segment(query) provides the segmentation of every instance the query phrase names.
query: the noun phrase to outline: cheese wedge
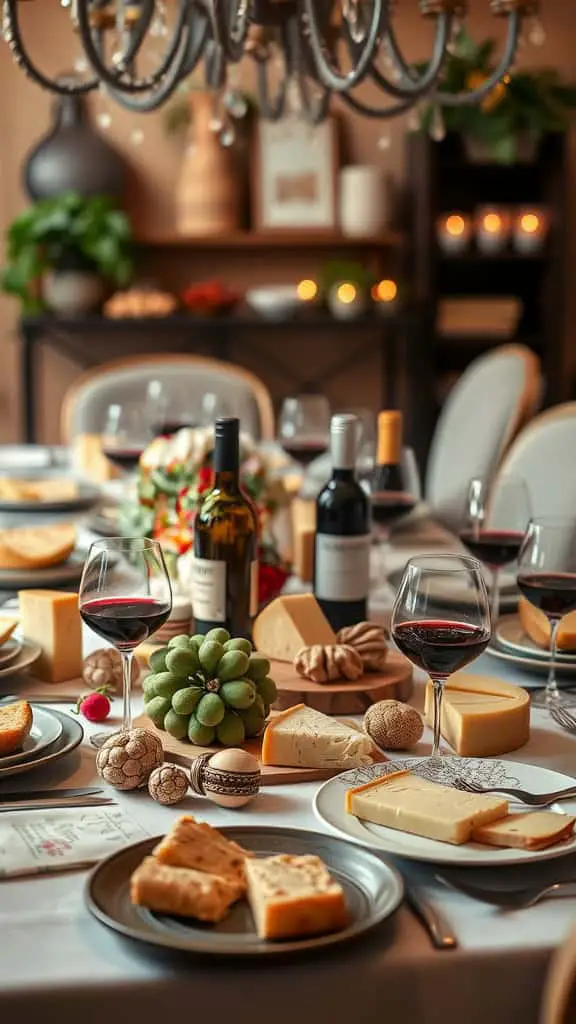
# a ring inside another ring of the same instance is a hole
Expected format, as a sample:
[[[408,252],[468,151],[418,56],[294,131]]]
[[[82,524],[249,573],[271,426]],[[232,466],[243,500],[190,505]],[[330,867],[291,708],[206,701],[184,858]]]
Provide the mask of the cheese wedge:
[[[492,677],[476,676],[465,673],[455,673],[445,686],[441,719],[441,729],[442,735],[458,755],[483,757],[500,755],[517,749],[528,741],[530,734],[530,698],[528,693],[521,688]],[[428,682],[425,695],[425,720],[430,727],[433,723],[433,684]]]
[[[372,743],[368,736],[349,726],[325,715],[303,704],[298,704],[279,714],[268,724],[263,738],[261,760],[264,765],[290,766],[297,767],[331,769],[337,772],[371,763]]]
[[[24,590],[19,592],[20,622],[24,636],[37,642],[41,648],[41,654],[33,669],[34,675],[48,682],[57,683],[81,677],[82,671],[82,635],[77,594],[46,590]]]
[[[497,796],[472,794],[422,779],[408,771],[399,771],[346,791],[346,812],[359,818],[382,826],[457,845],[470,841],[474,827],[497,821],[507,815],[508,802]]]
[[[255,620],[253,628],[253,637],[255,648],[270,658],[283,661],[292,661],[301,648],[316,644],[327,645],[338,643],[335,635],[314,597],[310,594],[298,594],[276,598],[262,610]]]
[[[0,532],[0,569],[39,569],[61,564],[70,556],[75,547],[76,533],[74,526],[69,524],[60,524],[55,526],[18,528]]]
[[[315,529],[302,529],[294,532],[293,541],[293,572],[302,582],[309,583],[313,581],[315,541],[316,535]]]
[[[332,879],[324,863],[315,855],[297,856],[283,854],[271,857],[246,861],[248,898],[260,938],[275,940],[325,934],[344,928],[348,922],[348,913],[342,887]]]
[[[550,624],[545,614],[527,601],[524,597],[520,597],[518,607],[519,618],[525,633],[540,647],[549,650],[550,644]],[[559,650],[571,652],[576,651],[576,612],[572,612],[562,618],[559,627],[557,637],[557,645]]]
[[[20,701],[0,707],[0,757],[7,755],[21,748],[24,741],[29,734],[33,723],[33,712],[27,701]]]
[[[11,636],[18,625],[18,619],[7,616],[0,615],[0,646],[2,646]]]
[[[480,826],[473,830],[472,839],[476,842],[501,847],[522,848],[530,850],[541,850],[573,837],[575,817],[543,811],[532,812],[511,814],[497,822]]]
[[[208,873],[162,864],[152,857],[147,857],[132,875],[130,894],[132,904],[143,906],[156,912],[194,918],[203,921],[215,923],[221,921],[226,915],[231,905],[238,897],[238,889],[224,879]]]
[[[158,861],[175,867],[188,868],[217,875],[236,888],[239,896],[246,890],[245,869],[245,860],[252,855],[233,842],[228,840],[209,825],[205,823],[199,823],[191,816],[182,816],[175,823],[170,832],[154,849],[153,854]]]
[[[96,434],[81,434],[74,439],[72,455],[75,468],[79,474],[96,483],[103,483],[118,478],[121,474],[121,470],[110,462],[103,454],[101,436]]]

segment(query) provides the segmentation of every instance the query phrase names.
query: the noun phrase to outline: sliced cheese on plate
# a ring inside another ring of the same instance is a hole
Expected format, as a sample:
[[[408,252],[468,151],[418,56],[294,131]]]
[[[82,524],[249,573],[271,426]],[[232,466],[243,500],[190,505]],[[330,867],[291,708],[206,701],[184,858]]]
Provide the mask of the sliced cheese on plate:
[[[549,650],[550,642],[550,624],[544,612],[531,605],[525,598],[520,597],[518,605],[518,612],[521,624],[526,634],[541,648]],[[557,646],[559,651],[576,651],[576,612],[572,612],[562,618],[559,627],[557,637]]]
[[[280,596],[268,604],[256,618],[253,628],[253,637],[255,648],[269,658],[285,661],[292,661],[301,648],[316,644],[328,645],[337,643],[336,637],[313,595],[309,594]]]
[[[476,676],[466,673],[456,673],[445,684],[441,720],[441,733],[458,755],[479,757],[500,755],[517,749],[528,741],[530,733],[530,698],[528,693],[521,688],[492,677]],[[433,723],[433,685],[428,681],[425,697],[425,720],[430,727]]]
[[[270,765],[328,769],[342,771],[371,763],[372,742],[365,734],[346,724],[323,714],[303,704],[298,704],[282,712],[270,721],[264,734],[261,758],[263,765]]]
[[[511,814],[494,823],[479,826],[473,830],[472,839],[480,843],[502,847],[521,848],[531,850],[541,850],[572,837],[576,818],[571,816],[545,811],[535,811]]]
[[[28,527],[0,531],[0,569],[39,569],[51,567],[65,562],[73,552],[76,540],[76,531],[72,524],[60,524],[47,527]]]
[[[343,889],[330,875],[324,863],[314,855],[297,856],[283,854],[266,858],[256,858],[245,863],[248,885],[248,898],[259,936],[264,939],[282,939],[324,934],[341,929],[348,924],[348,916]]]

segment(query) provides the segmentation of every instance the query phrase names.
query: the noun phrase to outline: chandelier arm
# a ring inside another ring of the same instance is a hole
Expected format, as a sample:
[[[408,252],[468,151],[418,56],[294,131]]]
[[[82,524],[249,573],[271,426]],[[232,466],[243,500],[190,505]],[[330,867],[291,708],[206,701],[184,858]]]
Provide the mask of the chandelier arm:
[[[382,0],[373,0],[372,16],[356,67],[345,75],[340,74],[338,66],[332,67],[326,58],[327,48],[318,28],[314,11],[314,0],[303,0],[303,10],[309,35],[309,43],[318,77],[326,87],[338,93],[343,93],[361,82],[369,72],[379,41],[379,37],[388,29],[389,15],[387,4]]]
[[[134,113],[148,113],[157,109],[169,99],[180,83],[195,67],[202,55],[208,31],[208,20],[204,19],[203,26],[192,43],[192,33],[188,28],[181,42],[183,52],[160,84],[147,96],[138,98],[109,86],[105,87],[107,94],[117,103],[124,108]]]
[[[230,62],[235,63],[239,62],[244,53],[244,49],[250,23],[250,7],[249,0],[237,0],[236,9],[232,17],[224,10],[228,0],[210,0],[209,5],[210,16],[214,27],[214,34],[215,38],[222,48],[225,59]]]
[[[496,68],[488,78],[477,88],[468,92],[453,94],[437,91],[432,94],[431,98],[442,107],[457,107],[475,104],[489,94],[509,70],[514,60],[519,40],[522,24],[522,17],[519,10],[513,10],[508,17],[507,39],[499,62]]]
[[[89,10],[90,0],[77,0],[78,29],[85,55],[100,81],[115,90],[129,93],[148,92],[157,86],[172,69],[182,42],[183,34],[186,30],[192,6],[188,0],[179,0],[179,7],[173,37],[158,69],[151,75],[141,79],[132,79],[128,81],[124,80],[125,70],[111,71],[104,62],[101,52],[94,40],[90,23]],[[121,63],[125,60],[126,55],[122,54]]]
[[[342,102],[357,112],[361,113],[364,116],[374,119],[388,119],[404,113],[416,106],[418,98],[409,99],[383,108],[379,108],[371,107],[359,101],[347,93],[342,93],[341,98]]]
[[[260,109],[265,120],[275,122],[281,119],[285,110],[289,74],[285,63],[282,79],[279,84],[275,97],[271,101],[267,69],[267,57],[255,51],[252,56],[257,66],[257,90]]]
[[[43,89],[61,95],[85,94],[96,89],[99,84],[98,78],[94,77],[84,82],[75,82],[70,79],[54,80],[44,74],[29,57],[26,51],[20,29],[19,18],[17,11],[18,0],[6,0],[4,11],[5,17],[5,25],[4,38],[10,49],[15,62],[24,72],[31,79]]]
[[[153,18],[155,9],[155,0],[141,0],[139,12],[139,16],[132,29],[130,35],[130,39],[126,49],[123,55],[123,62],[128,64],[134,60],[138,54],[145,40]]]
[[[442,13],[438,16],[431,60],[421,76],[415,77],[411,70],[406,64],[398,48],[392,24],[389,28],[388,37],[391,55],[402,77],[402,84],[397,84],[388,80],[374,65],[371,70],[370,76],[384,91],[395,98],[400,99],[420,98],[427,94],[437,81],[448,53],[447,48],[451,35],[453,20],[451,13]]]
[[[300,31],[301,22],[296,15],[287,20],[281,31],[284,43],[284,49],[287,56],[287,78],[293,75],[297,84],[303,116],[312,125],[320,124],[325,118],[327,114],[331,95],[331,91],[326,87],[320,84],[321,94],[316,97],[312,97],[306,77],[306,63],[303,50],[303,41]]]

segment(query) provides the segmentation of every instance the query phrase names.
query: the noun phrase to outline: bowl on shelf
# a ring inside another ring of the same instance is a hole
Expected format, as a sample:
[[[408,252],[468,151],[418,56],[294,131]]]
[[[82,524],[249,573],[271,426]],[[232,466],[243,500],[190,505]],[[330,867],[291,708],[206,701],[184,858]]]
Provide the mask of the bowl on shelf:
[[[186,310],[193,315],[203,317],[218,316],[231,313],[240,301],[241,296],[224,284],[216,280],[212,280],[190,285],[182,294],[181,299]]]
[[[297,285],[272,285],[250,289],[245,296],[245,300],[248,306],[262,317],[272,319],[287,318],[293,316],[302,303],[298,295]]]

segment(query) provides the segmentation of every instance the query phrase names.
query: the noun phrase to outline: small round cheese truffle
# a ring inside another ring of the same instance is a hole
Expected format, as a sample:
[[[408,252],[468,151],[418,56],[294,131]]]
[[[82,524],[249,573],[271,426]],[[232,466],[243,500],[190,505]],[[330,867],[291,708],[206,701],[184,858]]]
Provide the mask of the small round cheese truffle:
[[[189,783],[187,775],[183,769],[171,764],[165,764],[152,771],[148,781],[148,789],[151,796],[159,803],[167,806],[179,803],[186,795]]]
[[[386,749],[406,750],[416,745],[422,737],[424,725],[421,716],[413,707],[396,700],[384,700],[374,704],[366,711],[363,723],[364,729],[378,747]]]

